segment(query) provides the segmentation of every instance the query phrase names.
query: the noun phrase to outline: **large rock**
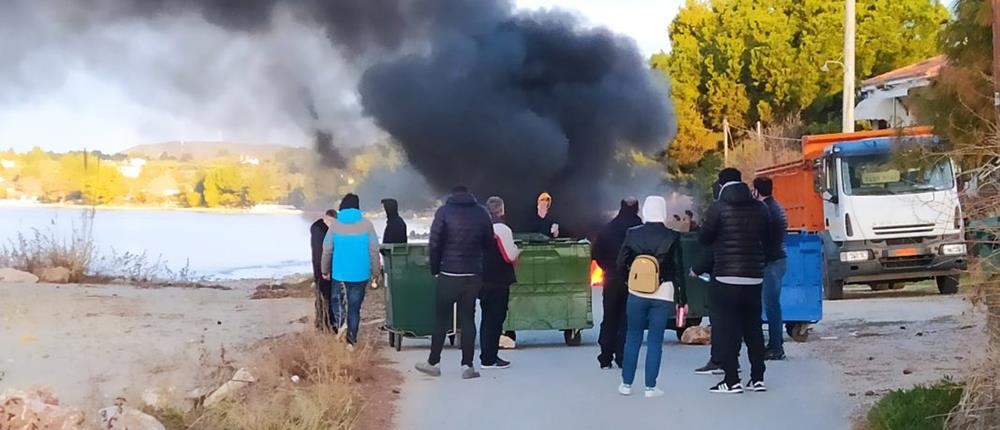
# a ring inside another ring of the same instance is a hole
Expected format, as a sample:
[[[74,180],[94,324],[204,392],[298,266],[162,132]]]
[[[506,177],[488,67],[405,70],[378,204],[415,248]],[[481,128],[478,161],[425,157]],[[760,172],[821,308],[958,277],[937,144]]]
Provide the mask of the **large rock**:
[[[0,268],[0,282],[5,283],[38,283],[39,278],[33,274],[21,271],[11,268]]]
[[[706,345],[711,343],[711,332],[710,327],[702,326],[695,326],[684,330],[681,339],[681,343],[685,344],[700,345]]]
[[[42,282],[51,283],[69,283],[71,274],[70,270],[64,267],[49,267],[51,268],[46,268],[41,272],[39,277]]]
[[[124,399],[119,398],[115,405],[99,410],[99,414],[100,429],[115,430],[165,430],[165,426],[155,418],[136,409],[126,406]]]
[[[84,424],[85,418],[83,412],[76,409],[60,406],[59,400],[45,388],[26,391],[9,389],[0,394],[0,408],[4,413],[0,415],[0,429],[44,429],[77,430],[87,428]]]
[[[231,380],[225,383],[209,395],[204,402],[204,407],[210,407],[218,403],[231,397],[244,388],[257,381],[255,377],[245,368],[240,368],[234,375]]]

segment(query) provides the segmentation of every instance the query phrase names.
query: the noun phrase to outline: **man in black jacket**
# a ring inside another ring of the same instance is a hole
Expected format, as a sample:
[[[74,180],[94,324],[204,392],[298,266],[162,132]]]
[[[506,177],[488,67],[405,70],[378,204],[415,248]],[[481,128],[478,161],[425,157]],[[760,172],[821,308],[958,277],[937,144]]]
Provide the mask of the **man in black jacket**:
[[[491,246],[495,246],[491,219],[485,208],[479,205],[475,197],[463,186],[457,186],[452,191],[445,204],[437,210],[431,228],[428,251],[430,269],[437,281],[435,308],[436,317],[430,354],[427,361],[415,364],[416,370],[431,376],[441,376],[439,365],[446,331],[451,322],[453,306],[457,303],[457,314],[461,339],[463,379],[479,378],[473,364],[476,334],[475,313],[476,300],[481,290],[485,251]]]
[[[782,206],[773,198],[773,181],[767,177],[758,177],[753,180],[754,191],[758,199],[764,203],[768,209],[770,219],[769,238],[764,249],[765,261],[763,291],[762,299],[768,322],[768,342],[765,354],[765,360],[782,360],[786,357],[783,348],[783,326],[781,306],[780,301],[781,283],[787,267],[785,244],[785,236],[788,225],[786,214]]]
[[[383,237],[383,244],[403,244],[407,243],[408,239],[407,225],[399,214],[398,203],[395,199],[388,198],[381,201],[387,217]]]
[[[598,342],[601,350],[598,359],[601,369],[611,369],[613,362],[621,369],[623,357],[626,326],[625,309],[628,293],[625,283],[627,276],[617,268],[616,260],[625,238],[627,229],[640,225],[642,221],[638,214],[639,206],[636,197],[627,197],[621,201],[619,213],[598,233],[593,249],[592,255],[604,274],[602,297],[604,314],[601,324]]]
[[[742,182],[741,173],[734,168],[725,168],[718,174],[718,199],[710,207],[703,218],[700,234],[700,243],[711,248],[713,255],[712,278],[709,293],[714,343],[718,343],[713,353],[725,372],[725,379],[710,389],[714,393],[741,393],[745,390],[739,379],[738,362],[741,339],[746,342],[751,366],[751,376],[746,388],[752,391],[767,391],[763,381],[765,369],[763,336],[761,318],[761,298],[765,257],[763,251],[770,241],[769,214],[766,206],[754,199],[748,186]]]
[[[316,312],[314,323],[317,329],[329,331],[336,333],[339,327],[338,323],[333,320],[333,311],[329,304],[332,286],[332,281],[323,278],[321,269],[323,249],[323,242],[328,230],[330,222],[337,217],[337,210],[329,209],[324,213],[323,217],[315,221],[310,227],[312,260],[314,275],[314,281],[317,289],[315,302]]]

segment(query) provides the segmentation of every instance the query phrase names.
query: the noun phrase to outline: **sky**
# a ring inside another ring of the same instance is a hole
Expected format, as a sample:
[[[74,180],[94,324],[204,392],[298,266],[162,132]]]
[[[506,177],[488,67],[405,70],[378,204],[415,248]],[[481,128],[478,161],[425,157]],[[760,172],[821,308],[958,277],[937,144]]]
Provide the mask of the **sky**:
[[[73,50],[73,46],[40,47],[31,59],[12,66],[30,79],[47,80],[51,84],[28,90],[0,81],[0,149],[29,150],[35,146],[58,152],[86,149],[113,153],[140,144],[177,140],[231,140],[255,143],[275,143],[303,146],[310,145],[311,134],[296,125],[275,116],[267,107],[244,103],[234,106],[209,97],[202,102],[213,107],[200,110],[209,117],[193,118],[184,114],[186,105],[169,103],[174,97],[153,83],[142,81],[142,74],[127,77],[106,74],[107,68],[87,66],[78,58],[56,61],[64,55],[59,49]],[[589,24],[605,27],[635,39],[640,51],[647,56],[669,49],[668,26],[683,4],[684,0],[514,0],[519,9],[556,8],[576,14]],[[304,45],[323,43],[321,35],[305,41],[297,34],[289,49]],[[122,40],[130,40],[133,48],[149,36],[137,31]],[[250,49],[233,41],[230,51],[244,54],[253,61],[262,62],[239,49]],[[134,79],[146,86],[147,92],[135,93]],[[309,64],[307,70],[331,70],[336,68]],[[254,92],[243,88],[229,88],[226,94]],[[151,98],[169,109],[158,108],[147,102]],[[239,100],[248,98],[238,94],[225,100]],[[50,72],[58,69],[60,78],[52,79]],[[146,68],[159,67],[154,57]],[[325,79],[339,79],[334,70]],[[211,37],[221,38],[226,35],[210,33]],[[130,84],[123,84],[119,79],[129,79]],[[0,39],[0,53],[5,47]],[[159,49],[158,43],[147,43]]]
[[[668,26],[683,5],[685,0],[515,0],[518,8],[549,8],[554,7],[577,12],[593,24],[605,26],[615,31],[629,36],[635,39],[641,51],[647,55],[669,50]]]

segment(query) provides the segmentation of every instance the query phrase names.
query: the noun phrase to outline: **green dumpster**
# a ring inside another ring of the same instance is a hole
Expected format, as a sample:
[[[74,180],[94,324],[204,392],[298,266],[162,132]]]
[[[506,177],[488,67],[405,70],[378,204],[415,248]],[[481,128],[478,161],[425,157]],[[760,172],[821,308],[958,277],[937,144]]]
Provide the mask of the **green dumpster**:
[[[510,331],[537,330],[558,330],[563,332],[565,343],[573,346],[581,344],[581,330],[593,327],[592,292],[590,281],[590,245],[589,241],[557,240],[546,241],[526,240],[519,235],[519,247],[521,251],[516,268],[517,283],[511,287],[507,318],[503,329]]]
[[[435,280],[430,273],[427,244],[398,244],[382,246],[381,251],[383,258],[386,330],[389,334],[390,345],[400,351],[404,337],[428,337],[433,333],[434,319]],[[454,343],[455,325],[455,318],[453,313],[453,324],[449,334],[452,344]]]
[[[1000,273],[1000,217],[990,217],[984,219],[971,221],[967,229],[971,244],[970,254],[975,255],[979,260],[983,273],[992,274]]]

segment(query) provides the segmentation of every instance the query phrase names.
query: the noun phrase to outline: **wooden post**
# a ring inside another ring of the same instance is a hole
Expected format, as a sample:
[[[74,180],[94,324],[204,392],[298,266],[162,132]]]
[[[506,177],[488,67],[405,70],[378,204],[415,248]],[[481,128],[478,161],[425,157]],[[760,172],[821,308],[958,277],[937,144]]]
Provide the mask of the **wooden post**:
[[[729,156],[729,126],[728,119],[724,117],[723,121],[724,145],[724,158],[723,167],[729,167],[728,154]]]

